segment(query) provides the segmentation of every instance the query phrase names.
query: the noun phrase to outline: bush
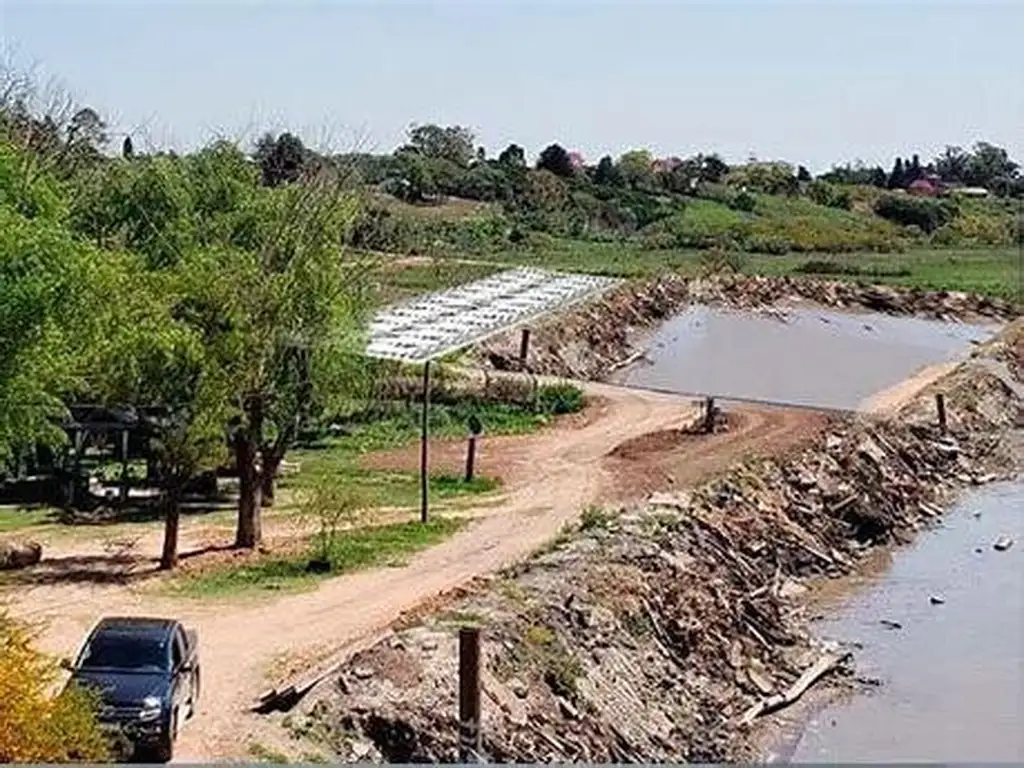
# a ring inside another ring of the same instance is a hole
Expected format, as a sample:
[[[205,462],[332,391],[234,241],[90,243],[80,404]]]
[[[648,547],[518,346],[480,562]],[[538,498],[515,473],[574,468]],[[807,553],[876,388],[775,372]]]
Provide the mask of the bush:
[[[752,194],[744,190],[737,194],[729,206],[735,210],[746,212],[753,212],[757,204],[757,198]]]
[[[744,244],[745,250],[755,253],[761,253],[775,255],[784,255],[788,253],[792,250],[792,244],[790,240],[784,237],[769,235],[753,235],[745,240]]]
[[[110,747],[96,722],[93,696],[75,687],[69,687],[54,697],[49,692],[58,678],[59,668],[56,660],[38,651],[33,645],[34,637],[28,626],[0,611],[0,762],[64,763],[74,761],[104,761],[110,759]]]
[[[579,412],[584,408],[584,396],[582,390],[570,384],[554,384],[540,387],[538,391],[537,402],[537,407],[541,412],[558,415]]]
[[[874,207],[875,213],[886,220],[905,226],[917,226],[926,233],[931,233],[952,220],[956,210],[944,202],[904,195],[886,195],[879,198]]]

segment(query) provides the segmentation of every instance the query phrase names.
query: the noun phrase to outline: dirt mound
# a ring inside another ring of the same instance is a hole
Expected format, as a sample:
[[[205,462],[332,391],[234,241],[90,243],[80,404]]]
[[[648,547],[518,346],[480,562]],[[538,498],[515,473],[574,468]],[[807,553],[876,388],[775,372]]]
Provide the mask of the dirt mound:
[[[996,373],[968,364],[946,383],[949,430],[945,435],[936,427],[932,399],[924,395],[894,423],[859,420],[834,421],[818,439],[787,454],[745,462],[726,475],[688,492],[656,495],[640,510],[585,515],[580,530],[544,553],[416,624],[408,623],[389,640],[352,659],[319,695],[308,716],[342,759],[382,759],[394,762],[456,760],[457,626],[474,622],[484,627],[484,753],[494,761],[722,761],[754,758],[743,716],[785,690],[836,649],[821,647],[811,636],[800,598],[810,577],[847,575],[875,546],[907,540],[914,531],[933,524],[950,498],[964,487],[1011,475],[1015,457],[1009,429],[1019,398]]]
[[[668,274],[649,281],[629,283],[598,300],[552,318],[533,329],[528,367],[531,372],[600,380],[638,354],[633,347],[637,333],[651,329],[692,304],[750,310],[775,307],[789,303],[810,303],[834,309],[856,308],[899,315],[914,315],[933,319],[1005,321],[1017,317],[1020,311],[1008,302],[989,297],[958,292],[928,291],[803,278],[732,275],[689,279],[676,274]],[[479,345],[474,351],[478,361],[498,370],[519,370],[519,333],[506,333]]]

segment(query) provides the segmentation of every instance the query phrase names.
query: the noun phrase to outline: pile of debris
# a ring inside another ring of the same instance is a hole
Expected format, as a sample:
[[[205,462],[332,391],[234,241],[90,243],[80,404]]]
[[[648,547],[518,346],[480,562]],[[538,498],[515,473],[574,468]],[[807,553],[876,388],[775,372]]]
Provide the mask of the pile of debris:
[[[990,297],[958,292],[928,291],[803,278],[727,275],[692,279],[671,273],[649,281],[628,283],[609,295],[551,319],[533,329],[527,369],[534,373],[599,380],[643,354],[635,349],[640,336],[694,304],[748,310],[810,302],[819,306],[838,309],[856,308],[902,315],[915,315],[933,319],[970,321],[974,320],[1005,321],[1020,315],[1011,303]],[[519,358],[520,339],[517,333],[506,333],[481,344],[475,351],[478,361],[497,370],[518,370],[522,367]]]
[[[849,678],[843,649],[819,645],[808,632],[809,620],[801,598],[812,578],[849,574],[872,547],[905,540],[912,531],[933,524],[952,495],[964,487],[1011,476],[1014,459],[1004,419],[985,422],[985,414],[1020,406],[1013,393],[992,383],[984,370],[974,370],[975,390],[953,389],[948,399],[949,427],[943,434],[930,411],[890,424],[848,420],[835,421],[819,443],[770,460],[752,461],[689,493],[655,496],[641,510],[585,514],[579,530],[526,563],[450,603],[447,612],[409,622],[388,640],[351,659],[312,701],[305,730],[326,733],[330,748],[344,760],[451,761],[458,759],[456,627],[472,622],[483,627],[483,753],[493,761],[741,761],[755,757],[747,737],[760,714],[789,704],[818,679],[837,668]]]

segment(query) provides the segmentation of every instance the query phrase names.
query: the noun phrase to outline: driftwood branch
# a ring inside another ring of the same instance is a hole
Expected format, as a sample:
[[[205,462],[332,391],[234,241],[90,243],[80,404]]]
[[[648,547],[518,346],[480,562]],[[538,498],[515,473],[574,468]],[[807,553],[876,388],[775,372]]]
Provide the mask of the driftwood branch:
[[[789,689],[779,694],[775,694],[762,700],[746,711],[740,720],[740,725],[747,725],[760,716],[774,712],[793,704],[816,682],[849,656],[849,652],[837,652],[824,654],[798,678]]]

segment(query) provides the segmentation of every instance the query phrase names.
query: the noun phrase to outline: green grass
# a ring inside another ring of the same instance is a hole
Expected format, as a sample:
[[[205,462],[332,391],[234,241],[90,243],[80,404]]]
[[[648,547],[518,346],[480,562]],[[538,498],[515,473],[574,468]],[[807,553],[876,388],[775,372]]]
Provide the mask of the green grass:
[[[168,588],[175,594],[196,598],[226,596],[266,591],[296,590],[310,588],[323,579],[349,572],[379,566],[400,565],[411,555],[437,544],[454,534],[464,525],[464,520],[436,517],[425,524],[416,521],[383,526],[361,528],[339,533],[330,553],[331,571],[320,574],[305,571],[311,554],[304,553],[287,556],[269,556],[244,567],[226,566],[221,569],[183,575]]]
[[[401,410],[389,416],[353,425],[346,436],[326,439],[315,447],[297,448],[289,453],[288,461],[300,463],[301,472],[281,479],[282,488],[306,489],[329,477],[345,484],[374,507],[415,506],[419,497],[419,477],[416,471],[365,470],[358,465],[362,456],[375,451],[398,448],[417,440],[420,434],[420,409],[416,407]],[[475,412],[483,422],[487,434],[527,434],[550,422],[552,416],[509,405],[493,404],[474,406],[432,405],[430,413],[429,430],[432,437],[460,437],[466,435],[468,415]],[[498,486],[494,479],[479,477],[468,483],[459,477],[436,475],[430,478],[430,493],[436,499],[449,499],[460,495],[488,493]]]
[[[0,509],[0,533],[5,533],[50,525],[57,522],[54,510],[46,507],[30,508],[7,505],[2,505]]]
[[[861,280],[934,290],[968,291],[1008,299],[1015,299],[1018,282],[1019,258],[1017,248],[994,247],[970,249],[921,249],[889,254],[867,253],[832,254],[792,253],[785,255],[747,254],[746,274],[800,275],[802,266],[810,262],[823,262],[836,265],[836,274],[818,276],[825,278]],[[525,264],[563,270],[630,278],[644,278],[670,270],[690,276],[701,273],[700,251],[690,250],[644,250],[634,244],[560,240],[541,250],[501,250],[482,257],[507,266]]]

